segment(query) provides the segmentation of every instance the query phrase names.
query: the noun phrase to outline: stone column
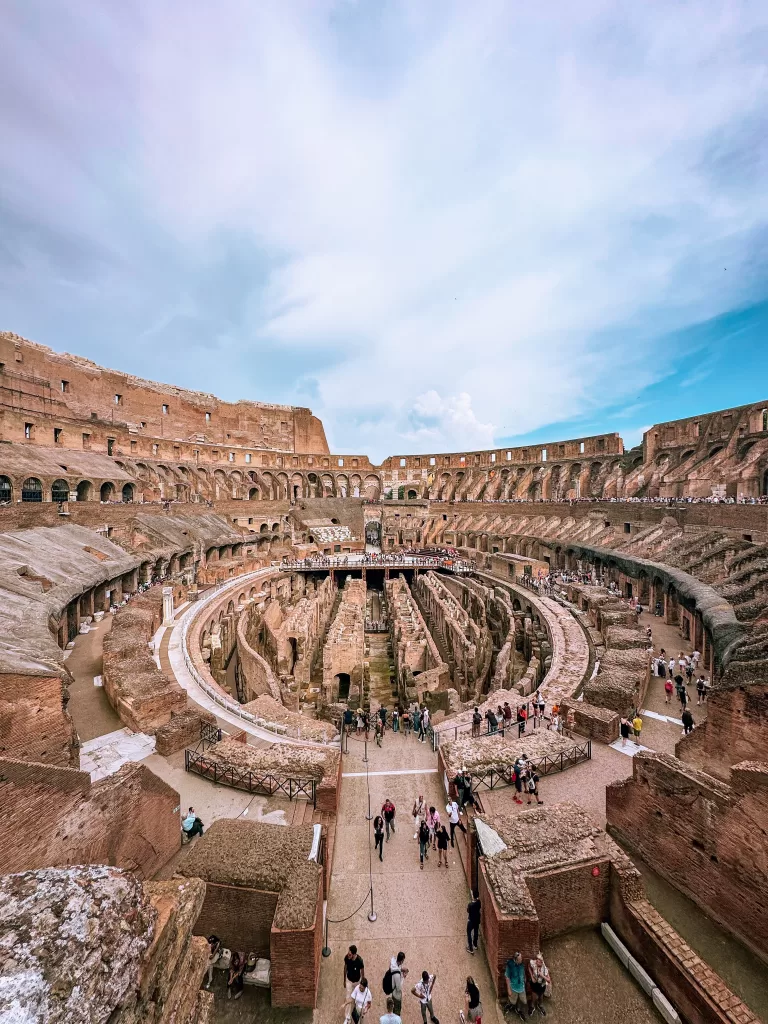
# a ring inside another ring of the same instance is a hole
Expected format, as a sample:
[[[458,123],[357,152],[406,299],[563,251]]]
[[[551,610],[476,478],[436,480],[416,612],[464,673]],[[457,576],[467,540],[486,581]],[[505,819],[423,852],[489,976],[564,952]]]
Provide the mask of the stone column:
[[[163,625],[171,625],[173,621],[174,612],[173,591],[173,587],[167,586],[169,587],[163,587]]]

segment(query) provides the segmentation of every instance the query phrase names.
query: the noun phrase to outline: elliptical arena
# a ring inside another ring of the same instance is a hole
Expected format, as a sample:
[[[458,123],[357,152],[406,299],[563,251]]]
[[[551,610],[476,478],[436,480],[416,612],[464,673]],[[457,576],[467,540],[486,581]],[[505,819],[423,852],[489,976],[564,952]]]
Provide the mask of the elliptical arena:
[[[392,456],[376,467],[366,457],[331,454],[321,422],[307,408],[237,402],[136,378],[7,334],[0,334],[0,884],[0,1020],[16,1021],[199,1024],[210,1021],[343,1021],[343,958],[357,944],[373,996],[370,1021],[386,1012],[381,979],[398,950],[406,953],[402,1020],[422,1019],[412,985],[424,969],[437,974],[433,1010],[442,1020],[457,1020],[468,974],[481,989],[484,1022],[508,1019],[505,965],[517,950],[528,960],[541,951],[552,976],[552,995],[541,1003],[553,1021],[671,1021],[749,1024],[768,1016],[768,402],[655,425],[634,450],[612,433],[514,449]],[[420,795],[443,816],[467,774],[473,789],[443,869],[433,851],[421,867],[411,810]],[[220,959],[209,973],[210,934],[249,963],[238,1000]],[[519,802],[514,771],[524,753],[537,774],[540,803]],[[377,855],[371,821],[387,797],[396,805],[396,829]],[[680,674],[680,654],[694,670],[687,688],[694,725],[684,724],[678,684],[669,700],[666,679]],[[479,950],[466,950],[466,906],[474,889],[482,902]],[[404,718],[416,705],[430,712],[423,738],[406,734]],[[182,841],[189,806],[205,834]],[[372,727],[384,707],[388,725],[379,745]],[[621,736],[639,711],[640,735]],[[368,739],[357,714],[370,716]]]

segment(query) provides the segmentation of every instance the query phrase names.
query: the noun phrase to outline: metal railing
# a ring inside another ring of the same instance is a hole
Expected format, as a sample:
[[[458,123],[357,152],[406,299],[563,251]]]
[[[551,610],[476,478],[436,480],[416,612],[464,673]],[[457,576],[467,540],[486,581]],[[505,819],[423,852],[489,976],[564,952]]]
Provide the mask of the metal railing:
[[[571,748],[553,755],[545,754],[538,757],[528,759],[527,764],[540,776],[561,772],[580,763],[591,759],[591,740],[587,739],[584,743],[576,744]],[[473,782],[473,789],[482,786],[490,790],[503,786],[513,785],[514,765],[491,765],[481,771],[474,771],[470,769],[469,773]]]
[[[320,571],[328,569],[354,569],[371,568],[376,569],[399,568],[442,568],[461,575],[476,572],[476,564],[460,558],[452,558],[440,556],[397,556],[389,555],[373,556],[369,555],[361,556],[322,556],[303,559],[286,559],[278,566],[284,571]]]
[[[459,734],[463,734],[471,731],[473,727],[473,721],[469,720],[451,727],[449,722],[443,722],[436,728],[430,724],[427,730],[427,735],[434,751],[444,742],[457,739]],[[520,723],[514,717],[509,723],[503,722],[492,728],[484,716],[482,722],[478,727],[477,737],[499,735],[504,737],[506,733],[523,736],[519,730]],[[530,708],[530,702],[523,705],[528,715],[527,723],[533,725],[534,730],[545,727],[543,723],[549,720],[540,715],[538,721],[533,715]]]
[[[281,793],[291,800],[305,797],[316,809],[317,803],[316,798],[317,780],[279,776],[269,772],[255,772],[207,758],[205,754],[187,749],[185,753],[185,770],[222,785],[252,793],[258,793],[270,796]]]

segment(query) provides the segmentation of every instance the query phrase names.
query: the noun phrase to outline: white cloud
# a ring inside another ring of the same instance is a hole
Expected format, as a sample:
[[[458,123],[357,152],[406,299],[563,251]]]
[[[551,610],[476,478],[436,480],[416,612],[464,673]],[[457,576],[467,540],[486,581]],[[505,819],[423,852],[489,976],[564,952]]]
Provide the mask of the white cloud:
[[[39,100],[46,113],[38,138],[21,147],[22,167],[8,145],[0,165],[31,188],[14,190],[17,203],[44,210],[57,225],[76,220],[85,238],[110,247],[122,269],[105,299],[140,289],[141,231],[125,222],[126,196],[187,268],[204,263],[213,240],[229,233],[248,239],[264,256],[259,270],[243,268],[245,321],[233,325],[234,349],[257,364],[263,344],[276,345],[297,382],[305,375],[295,353],[333,348],[338,357],[312,373],[330,441],[338,451],[366,450],[375,458],[408,448],[443,450],[476,447],[627,399],[665,373],[676,352],[653,343],[659,333],[722,312],[752,295],[752,235],[765,225],[768,203],[762,175],[749,173],[750,156],[765,146],[766,132],[738,130],[764,114],[768,84],[764,60],[768,7],[729,0],[704,0],[696,7],[651,2],[627,8],[602,0],[534,7],[487,0],[474,4],[392,4],[380,9],[349,3],[254,4],[248,0],[225,0],[219,5],[134,0],[118,16],[77,23],[43,45],[16,25],[16,58],[43,61],[60,90]],[[165,322],[179,306],[206,318],[210,297],[171,292],[162,300],[162,259],[154,272],[146,328]],[[52,122],[71,128],[78,147],[65,168],[40,157],[56,151]],[[89,70],[92,58],[104,75],[101,90]],[[105,43],[113,65],[103,67]]]

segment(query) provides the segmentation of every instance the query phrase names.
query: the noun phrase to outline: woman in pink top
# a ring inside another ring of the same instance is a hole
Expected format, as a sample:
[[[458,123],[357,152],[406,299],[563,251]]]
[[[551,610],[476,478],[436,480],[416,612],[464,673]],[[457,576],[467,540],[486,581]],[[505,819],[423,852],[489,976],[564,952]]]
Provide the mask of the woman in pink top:
[[[439,813],[434,806],[431,806],[428,811],[426,818],[426,823],[430,831],[430,839],[433,850],[436,850],[436,834],[440,824],[440,817]]]

